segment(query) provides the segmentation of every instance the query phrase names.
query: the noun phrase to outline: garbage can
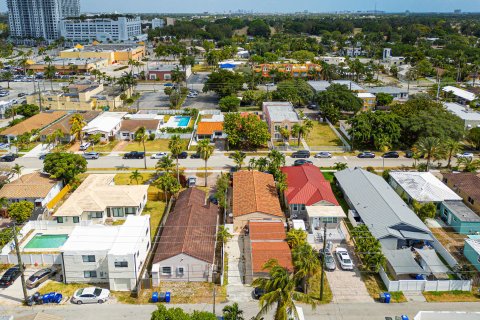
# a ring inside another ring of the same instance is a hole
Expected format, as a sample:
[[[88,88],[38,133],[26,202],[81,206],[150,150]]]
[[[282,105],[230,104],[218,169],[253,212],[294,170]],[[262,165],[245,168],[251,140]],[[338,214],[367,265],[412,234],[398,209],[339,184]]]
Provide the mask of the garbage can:
[[[158,292],[153,292],[151,300],[151,302],[155,303],[159,302],[158,296]]]
[[[383,302],[387,303],[390,303],[391,297],[391,295],[387,292],[384,293],[385,301]]]
[[[159,297],[159,302],[165,302],[166,298],[166,293],[164,292],[160,292]]]
[[[54,297],[54,302],[58,304],[61,302],[63,297],[61,293],[56,293]]]
[[[165,302],[168,303],[170,302],[171,296],[170,292],[166,292],[165,295]]]
[[[385,294],[384,293],[380,293],[379,295],[379,299],[381,303],[385,303]]]
[[[406,315],[402,315],[401,318],[403,320],[409,320],[408,316]]]

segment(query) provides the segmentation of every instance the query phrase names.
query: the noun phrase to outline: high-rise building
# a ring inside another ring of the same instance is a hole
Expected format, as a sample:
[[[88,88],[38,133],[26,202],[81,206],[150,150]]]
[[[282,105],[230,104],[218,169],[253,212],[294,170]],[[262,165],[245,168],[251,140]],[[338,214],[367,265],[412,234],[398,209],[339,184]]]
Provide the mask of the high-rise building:
[[[80,12],[80,0],[7,0],[8,13],[10,33],[12,37],[21,38],[43,38],[47,40],[56,40],[59,36],[59,23],[62,18],[66,16],[78,16]]]

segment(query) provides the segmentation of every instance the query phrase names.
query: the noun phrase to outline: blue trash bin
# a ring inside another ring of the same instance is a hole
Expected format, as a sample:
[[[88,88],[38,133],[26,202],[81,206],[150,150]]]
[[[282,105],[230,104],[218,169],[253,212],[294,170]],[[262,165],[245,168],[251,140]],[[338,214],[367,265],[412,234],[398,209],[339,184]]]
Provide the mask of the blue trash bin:
[[[165,302],[168,303],[170,302],[171,298],[171,294],[170,292],[166,292],[165,295]]]
[[[385,297],[385,301],[384,302],[386,303],[390,303],[391,297],[391,295],[387,292],[384,293]]]
[[[48,302],[49,295],[47,294],[44,295],[39,297],[39,300],[41,297],[43,304],[49,303]]]
[[[54,302],[58,304],[61,302],[63,297],[61,293],[56,293],[54,297]]]
[[[402,315],[401,318],[403,320],[409,320],[408,316],[406,315]]]
[[[159,301],[158,298],[158,292],[153,292],[151,300],[153,303],[157,303]]]

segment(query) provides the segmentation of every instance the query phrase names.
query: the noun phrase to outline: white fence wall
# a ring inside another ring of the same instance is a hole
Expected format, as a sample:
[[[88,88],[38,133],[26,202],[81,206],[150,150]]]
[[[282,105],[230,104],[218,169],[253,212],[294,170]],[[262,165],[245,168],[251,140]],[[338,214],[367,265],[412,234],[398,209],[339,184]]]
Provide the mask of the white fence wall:
[[[459,263],[457,261],[432,234],[431,236],[434,238],[434,241],[430,241],[432,245],[436,251],[447,263],[451,268],[455,267]]]
[[[45,265],[49,266],[55,264],[61,264],[61,254],[55,253],[50,254],[21,254],[22,263],[26,265]],[[0,264],[18,264],[18,259],[16,254],[9,254],[5,255],[0,255]]]

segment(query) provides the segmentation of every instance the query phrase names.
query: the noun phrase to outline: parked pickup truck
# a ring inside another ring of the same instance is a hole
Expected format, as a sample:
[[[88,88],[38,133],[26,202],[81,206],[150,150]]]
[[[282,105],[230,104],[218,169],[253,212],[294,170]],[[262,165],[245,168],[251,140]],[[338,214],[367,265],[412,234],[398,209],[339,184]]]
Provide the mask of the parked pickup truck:
[[[123,159],[143,159],[145,157],[145,153],[143,152],[131,151],[133,152],[131,152],[124,154]]]

